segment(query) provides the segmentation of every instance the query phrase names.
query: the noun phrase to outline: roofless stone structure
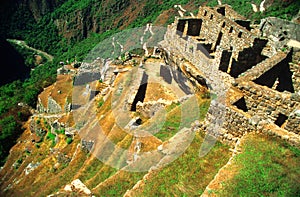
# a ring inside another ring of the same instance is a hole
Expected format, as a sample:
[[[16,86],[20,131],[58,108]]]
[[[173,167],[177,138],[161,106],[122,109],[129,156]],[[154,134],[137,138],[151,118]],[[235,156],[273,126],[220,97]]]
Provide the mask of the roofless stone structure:
[[[248,20],[239,15],[227,5],[213,8],[207,7],[200,7],[197,17],[184,17],[176,18],[174,23],[169,26],[164,40],[161,44],[165,51],[165,59],[168,64],[180,70],[191,80],[196,82],[204,78],[211,92],[217,95],[217,99],[212,103],[203,126],[213,135],[220,139],[234,143],[247,132],[263,132],[280,137],[295,145],[299,145],[300,139],[299,135],[300,129],[300,67],[297,49],[282,45],[273,46],[274,42],[270,42],[270,32],[260,32],[264,29],[253,28]],[[294,24],[297,28],[300,26]],[[277,48],[283,46],[286,48]]]

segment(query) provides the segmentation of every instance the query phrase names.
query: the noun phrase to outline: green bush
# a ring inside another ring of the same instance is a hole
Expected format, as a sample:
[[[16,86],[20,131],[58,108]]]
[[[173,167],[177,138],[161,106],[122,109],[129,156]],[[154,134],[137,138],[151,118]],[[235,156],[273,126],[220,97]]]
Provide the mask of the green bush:
[[[66,143],[69,144],[73,142],[73,139],[71,137],[67,137],[69,138],[66,138]]]
[[[3,117],[0,121],[0,166],[2,166],[5,162],[5,160],[7,156],[9,153],[10,148],[15,144],[17,138],[21,132],[21,126],[12,115],[8,115],[10,116]]]
[[[99,100],[98,104],[98,108],[102,107],[104,103],[104,102],[103,98]]]
[[[56,135],[50,132],[49,131],[46,137],[48,139],[52,141],[52,145],[55,145],[55,141]]]
[[[65,128],[61,128],[63,129],[56,130],[54,131],[58,134],[63,134],[64,136],[65,132]]]

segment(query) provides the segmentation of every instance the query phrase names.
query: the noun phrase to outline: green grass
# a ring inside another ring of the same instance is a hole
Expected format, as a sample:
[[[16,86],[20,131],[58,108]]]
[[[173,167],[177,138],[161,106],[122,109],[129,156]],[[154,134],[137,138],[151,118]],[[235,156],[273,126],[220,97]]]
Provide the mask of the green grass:
[[[86,181],[86,186],[89,188],[93,188],[97,186],[100,183],[104,181],[111,176],[117,172],[118,170],[107,165],[103,165],[102,163],[102,168],[96,172],[95,176],[94,176],[90,179],[94,181],[90,182],[89,183],[88,185]]]
[[[235,160],[236,164],[241,168],[237,175],[229,181],[224,184],[224,190],[219,192],[221,196],[300,196],[300,153],[299,149],[288,145],[284,142],[278,139],[276,139],[259,135],[248,137],[243,148],[243,153],[237,156]]]
[[[97,158],[93,158],[92,162],[90,163],[89,164],[89,165],[84,167],[84,170],[80,172],[80,174],[79,179],[83,182],[84,182],[96,175],[97,172],[103,167],[103,163]]]
[[[50,132],[49,131],[46,137],[46,139],[50,139],[48,140],[52,141],[52,146],[56,145],[55,144],[55,141],[56,135]]]
[[[207,185],[213,178],[217,172],[228,160],[230,156],[227,146],[218,142],[216,144],[212,150],[204,157],[200,158],[198,156],[200,147],[203,140],[203,135],[198,133],[197,133],[193,141],[187,151],[176,160],[165,167],[161,169],[154,175],[152,179],[148,180],[145,185],[142,192],[135,195],[136,196],[197,196],[201,195]]]
[[[55,133],[59,134],[63,134],[64,136],[65,132],[65,129],[63,128],[61,129],[57,129],[56,128]]]
[[[98,101],[98,103],[97,107],[99,108],[103,106],[104,102],[103,98],[100,98],[102,99]]]
[[[111,181],[106,185],[100,188],[95,191],[93,191],[100,195],[98,196],[123,196],[127,190],[132,188],[136,183],[138,181],[142,179],[145,174],[145,172],[135,172],[121,171],[120,174],[118,174],[115,180]]]
[[[192,123],[196,120],[203,120],[209,108],[210,104],[210,100],[202,100],[198,99],[198,103],[196,103],[197,101],[193,99],[188,100],[190,101],[185,102],[182,104],[173,104],[167,107],[166,106],[166,111],[169,112],[166,117],[164,124],[160,130],[153,136],[155,136],[163,141],[164,141],[170,138],[176,134],[179,130],[185,127],[190,128]],[[197,110],[194,110],[190,109],[196,104],[200,107],[196,109]]]
[[[168,139],[178,132],[179,130],[181,119],[181,108],[182,107],[174,105],[176,106],[172,106],[170,107],[174,107],[173,110],[171,110],[172,108],[168,108],[167,111],[169,110],[172,112],[169,112],[166,117],[166,122],[165,120],[164,124],[160,130],[153,136],[155,136],[163,141],[167,140]]]
[[[68,137],[67,136],[66,141],[67,144],[71,144],[73,141],[74,140],[70,137]]]

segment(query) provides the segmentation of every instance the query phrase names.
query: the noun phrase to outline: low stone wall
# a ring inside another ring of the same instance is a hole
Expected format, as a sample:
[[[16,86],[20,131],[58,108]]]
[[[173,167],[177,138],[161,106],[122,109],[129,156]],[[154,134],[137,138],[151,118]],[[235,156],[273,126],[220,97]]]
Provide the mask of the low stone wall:
[[[220,138],[224,140],[236,142],[238,138],[242,137],[245,134],[255,131],[255,124],[253,125],[249,124],[251,121],[251,116],[238,109],[233,106],[227,106],[226,109],[226,114],[224,120],[223,127],[225,130],[225,134]]]
[[[154,116],[156,112],[157,112],[161,109],[162,109],[166,106],[168,106],[174,103],[181,104],[179,103],[183,103],[191,97],[193,96],[191,95],[186,95],[177,100],[165,100],[160,98],[160,99],[156,101],[143,102],[138,102],[137,104],[136,111],[142,114],[143,116],[148,117],[150,118]]]
[[[168,101],[161,99],[160,99],[157,101],[142,102],[138,102],[136,107],[136,111],[146,117],[150,118],[154,116],[156,112],[168,105],[169,105],[173,102],[172,101]]]
[[[282,126],[290,132],[299,133],[300,118],[293,114],[300,106],[297,96],[292,96],[292,94],[287,92],[282,93],[266,87],[267,86],[262,86],[258,85],[251,81],[247,82],[242,82],[238,84],[239,89],[243,92],[246,104],[248,109],[247,113],[253,116],[256,115],[261,117],[264,119],[269,119],[274,123],[278,121],[279,116],[286,116],[287,122],[277,126]]]

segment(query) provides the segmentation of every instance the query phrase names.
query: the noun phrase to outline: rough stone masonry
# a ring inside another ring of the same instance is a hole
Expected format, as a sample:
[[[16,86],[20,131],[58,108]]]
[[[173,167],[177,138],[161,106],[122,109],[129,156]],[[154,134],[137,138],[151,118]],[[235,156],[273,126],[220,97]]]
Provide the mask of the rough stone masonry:
[[[239,15],[227,5],[223,5],[214,8],[206,7],[200,7],[197,17],[184,17],[176,18],[174,23],[168,27],[164,41],[160,43],[165,52],[165,59],[166,63],[180,70],[184,73],[189,73],[188,77],[196,78],[200,76],[204,78],[211,92],[224,99],[213,101],[202,127],[208,129],[211,125],[220,124],[220,129],[207,131],[224,141],[234,143],[245,134],[252,132],[262,132],[280,137],[294,145],[299,146],[300,142],[300,71],[299,48],[286,45],[290,39],[298,39],[295,36],[291,38],[287,33],[300,29],[300,25],[285,21],[285,28],[292,26],[293,30],[286,29],[282,34],[270,35],[274,32],[266,28],[269,23],[261,25],[261,29],[253,28],[245,18]],[[272,29],[277,24],[272,17]],[[263,20],[264,23],[271,20]],[[276,39],[277,35],[281,37]]]

